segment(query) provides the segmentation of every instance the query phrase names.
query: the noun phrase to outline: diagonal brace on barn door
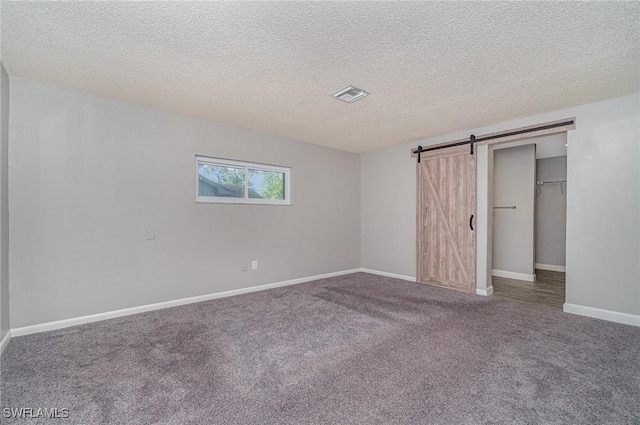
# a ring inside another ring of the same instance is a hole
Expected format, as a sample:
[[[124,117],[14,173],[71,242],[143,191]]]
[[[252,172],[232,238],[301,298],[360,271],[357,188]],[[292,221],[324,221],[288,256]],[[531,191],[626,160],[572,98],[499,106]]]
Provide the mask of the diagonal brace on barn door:
[[[449,222],[442,208],[442,202],[440,197],[436,190],[433,180],[429,172],[428,166],[425,162],[424,166],[425,168],[425,173],[430,190],[435,200],[436,208],[437,212],[445,226],[447,238],[451,243],[453,247],[454,256],[462,274],[465,282],[469,282],[469,277],[460,254],[462,250],[459,245],[457,240],[455,238]]]

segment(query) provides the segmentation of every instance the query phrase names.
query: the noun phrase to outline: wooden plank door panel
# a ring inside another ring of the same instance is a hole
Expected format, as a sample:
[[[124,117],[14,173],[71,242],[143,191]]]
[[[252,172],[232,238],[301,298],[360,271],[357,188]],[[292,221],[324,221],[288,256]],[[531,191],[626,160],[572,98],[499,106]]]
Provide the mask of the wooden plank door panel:
[[[470,155],[468,146],[437,150],[431,153],[422,154],[421,161],[418,165],[417,240],[417,276],[419,282],[458,290],[475,294],[475,231],[470,229],[470,218],[472,214],[475,220],[476,184],[475,155]]]

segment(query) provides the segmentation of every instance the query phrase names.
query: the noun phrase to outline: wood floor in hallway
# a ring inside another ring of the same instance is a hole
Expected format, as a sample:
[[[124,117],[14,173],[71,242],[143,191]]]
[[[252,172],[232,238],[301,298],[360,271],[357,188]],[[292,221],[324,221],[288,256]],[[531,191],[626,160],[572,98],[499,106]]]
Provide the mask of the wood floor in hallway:
[[[494,288],[494,297],[502,298],[524,302],[531,304],[541,304],[556,308],[562,309],[565,299],[565,272],[559,272],[536,269],[536,275],[537,279],[534,283],[520,280],[492,276],[492,284]]]

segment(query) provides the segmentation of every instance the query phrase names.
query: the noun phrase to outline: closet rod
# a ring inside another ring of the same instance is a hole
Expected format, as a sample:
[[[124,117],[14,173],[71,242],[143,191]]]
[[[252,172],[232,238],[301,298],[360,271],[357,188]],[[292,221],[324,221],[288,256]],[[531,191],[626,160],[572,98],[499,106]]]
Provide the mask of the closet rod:
[[[549,184],[566,183],[568,181],[566,180],[556,180],[552,181],[537,181],[537,183],[538,185]]]

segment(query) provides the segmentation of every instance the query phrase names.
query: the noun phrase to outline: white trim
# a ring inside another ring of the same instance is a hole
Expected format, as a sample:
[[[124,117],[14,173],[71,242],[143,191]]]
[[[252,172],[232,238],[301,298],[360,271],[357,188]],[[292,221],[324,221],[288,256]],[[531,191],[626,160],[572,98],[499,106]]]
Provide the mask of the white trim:
[[[590,317],[634,326],[640,326],[640,315],[636,315],[601,309],[585,306],[567,303],[565,303],[562,310],[567,313]]]
[[[388,277],[415,282],[416,282],[416,278],[413,276],[403,275],[387,272],[364,268],[359,269],[361,272],[373,274]],[[489,296],[493,294],[494,290],[493,286],[489,286],[486,290],[478,288],[476,290],[477,295],[485,296]]]
[[[512,272],[500,270],[492,269],[492,276],[521,280],[532,282],[536,281],[535,280],[535,274],[528,274]]]
[[[561,272],[566,272],[566,267],[564,266],[545,264],[539,263],[535,263],[535,269],[536,269]]]
[[[3,353],[6,347],[10,341],[12,336],[12,330],[8,330],[4,337],[0,343],[0,355]]]
[[[485,296],[489,296],[493,294],[494,290],[493,286],[489,286],[486,290],[484,289],[476,288],[476,294],[478,295]]]
[[[286,286],[332,277],[360,272],[361,268],[347,270],[341,271],[306,277],[273,283],[208,294],[140,306],[96,314],[44,323],[12,329],[11,336],[15,337],[59,329],[125,316],[156,310],[173,307],[210,300]]]
[[[493,201],[493,159],[494,155],[493,146],[487,145],[482,145],[478,147],[476,154],[477,169],[476,191],[477,195],[476,210],[477,215],[476,224],[476,293],[479,294],[478,289],[483,292],[488,291],[492,286],[492,278],[491,274],[493,237],[492,238],[493,218],[493,211],[492,207]]]
[[[366,273],[368,273],[387,277],[416,282],[416,278],[415,276],[411,276],[392,273],[365,268],[361,268],[359,271]]]

